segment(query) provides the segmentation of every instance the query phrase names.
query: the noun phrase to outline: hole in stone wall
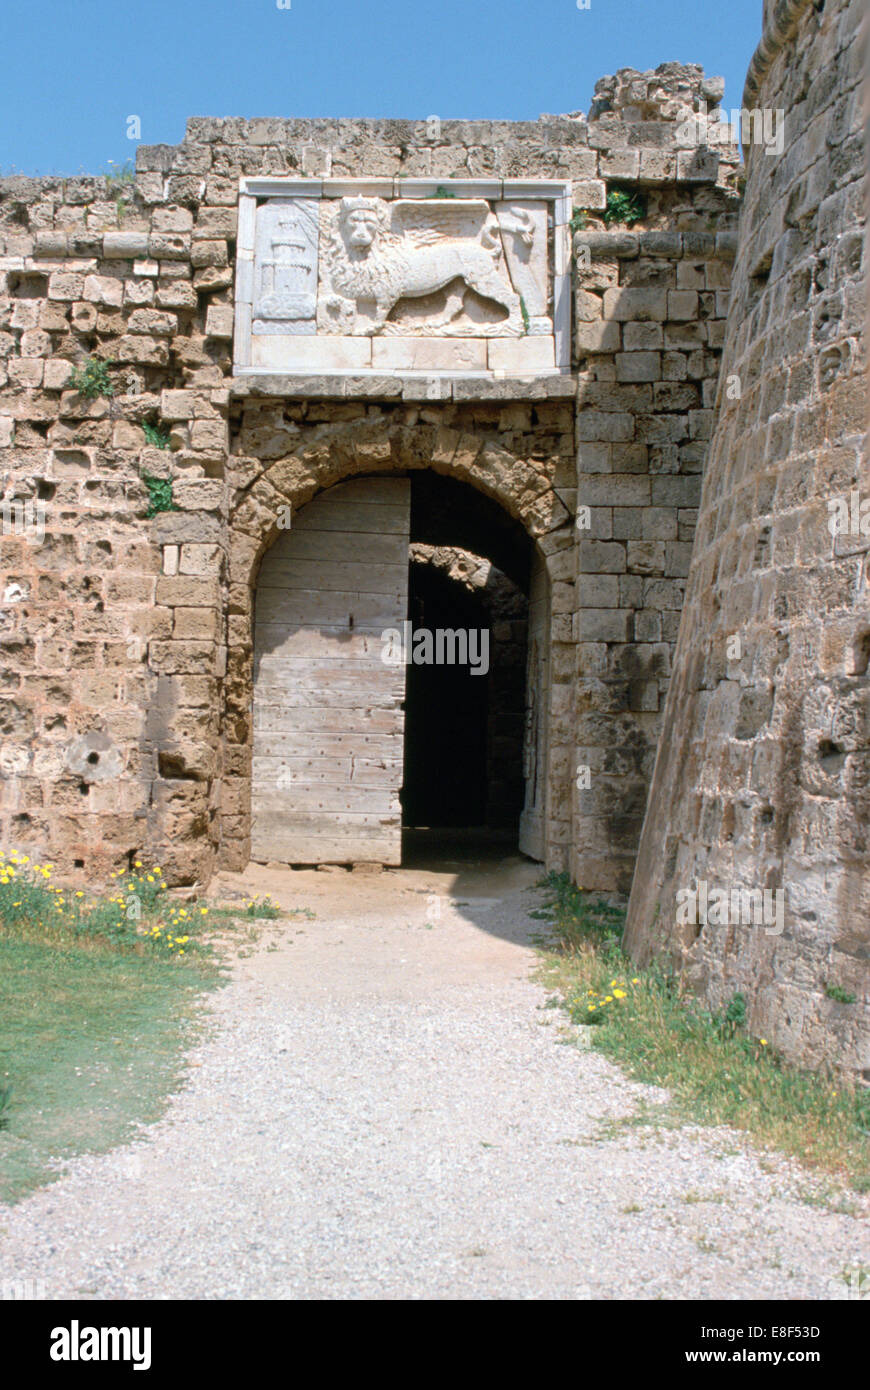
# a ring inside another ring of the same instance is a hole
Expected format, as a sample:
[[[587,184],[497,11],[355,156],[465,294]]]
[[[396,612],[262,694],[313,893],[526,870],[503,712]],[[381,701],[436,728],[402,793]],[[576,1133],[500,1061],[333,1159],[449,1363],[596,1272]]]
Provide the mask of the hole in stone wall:
[[[73,862],[74,868],[79,869],[83,869],[85,865],[85,860],[77,858]]]
[[[48,289],[48,277],[41,274],[12,273],[9,277],[9,289],[13,298],[24,299],[42,299],[47,297]]]
[[[837,775],[843,767],[846,754],[842,746],[829,739],[819,741],[818,750],[818,757],[823,770],[830,775]]]
[[[769,252],[758,262],[748,278],[749,302],[750,306],[762,295],[769,281],[772,263],[772,252]]]
[[[158,755],[158,770],[160,777],[169,780],[198,780],[196,774],[191,771],[181,753],[173,750],[159,750]]]
[[[859,632],[854,639],[847,661],[847,674],[855,676],[863,676],[867,674],[870,663],[870,629]]]

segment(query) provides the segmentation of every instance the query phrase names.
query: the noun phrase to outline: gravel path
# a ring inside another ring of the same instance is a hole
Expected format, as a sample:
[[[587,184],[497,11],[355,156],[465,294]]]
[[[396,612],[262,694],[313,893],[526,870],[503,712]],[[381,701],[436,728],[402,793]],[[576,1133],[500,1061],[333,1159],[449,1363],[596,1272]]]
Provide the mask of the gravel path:
[[[562,1013],[545,1007],[546,992],[529,978],[535,956],[528,940],[535,870],[515,860],[456,876],[411,870],[378,875],[255,871],[221,880],[227,890],[269,891],[286,905],[311,905],[318,915],[269,934],[214,1000],[214,1026],[192,1053],[189,1080],[160,1121],[123,1149],[75,1160],[62,1179],[12,1208],[0,1207],[0,1279],[42,1279],[49,1297],[242,1298],[834,1298],[846,1294],[836,1275],[870,1257],[867,1222],[805,1201],[813,1181],[786,1160],[760,1160],[740,1136],[726,1130],[621,1128],[612,1124],[663,1094],[630,1082],[596,1053],[564,1044]]]

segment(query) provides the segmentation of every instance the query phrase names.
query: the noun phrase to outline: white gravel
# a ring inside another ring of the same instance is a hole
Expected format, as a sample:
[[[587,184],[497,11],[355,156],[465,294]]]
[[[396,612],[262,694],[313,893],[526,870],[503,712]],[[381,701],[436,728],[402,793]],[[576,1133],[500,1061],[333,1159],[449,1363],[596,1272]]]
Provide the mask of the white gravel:
[[[535,870],[516,861],[454,877],[413,870],[378,875],[252,871],[244,878],[224,877],[223,888],[271,892],[287,905],[313,906],[318,919],[284,924],[234,967],[233,983],[213,998],[213,1026],[192,1053],[188,1081],[161,1119],[127,1147],[73,1161],[61,1179],[12,1208],[0,1206],[0,1280],[41,1279],[48,1298],[832,1298],[845,1296],[840,1271],[870,1261],[867,1221],[805,1200],[819,1184],[791,1162],[756,1155],[742,1137],[728,1131],[613,1126],[663,1094],[630,1082],[598,1054],[564,1042],[563,1014],[545,1007],[546,993],[529,975],[536,958],[528,940]]]

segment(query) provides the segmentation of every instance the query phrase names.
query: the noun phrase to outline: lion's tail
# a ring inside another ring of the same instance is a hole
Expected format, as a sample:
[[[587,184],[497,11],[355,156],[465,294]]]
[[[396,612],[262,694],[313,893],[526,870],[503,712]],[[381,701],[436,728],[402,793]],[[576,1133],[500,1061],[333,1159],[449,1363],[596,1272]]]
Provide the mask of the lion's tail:
[[[481,244],[491,256],[494,262],[499,262],[502,252],[502,245],[498,220],[494,213],[489,213],[481,233]]]

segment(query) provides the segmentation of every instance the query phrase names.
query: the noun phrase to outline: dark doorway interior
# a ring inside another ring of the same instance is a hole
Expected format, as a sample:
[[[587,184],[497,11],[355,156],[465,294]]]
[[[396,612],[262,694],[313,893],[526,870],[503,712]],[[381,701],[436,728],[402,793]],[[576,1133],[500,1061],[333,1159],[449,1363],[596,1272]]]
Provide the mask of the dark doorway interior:
[[[488,633],[488,672],[474,675],[469,665],[408,663],[405,705],[403,824],[406,828],[495,827],[515,845],[524,789],[522,763],[527,602],[531,544],[525,530],[494,501],[457,480],[426,472],[412,476],[411,513],[411,555],[408,617],[415,631],[463,630]]]
[[[402,797],[404,823],[409,826],[452,827],[484,824],[486,808],[487,730],[489,674],[473,674],[469,665],[408,665],[405,704],[405,776]],[[489,630],[487,611],[455,581],[427,565],[411,564],[409,588],[409,617],[415,630]]]

